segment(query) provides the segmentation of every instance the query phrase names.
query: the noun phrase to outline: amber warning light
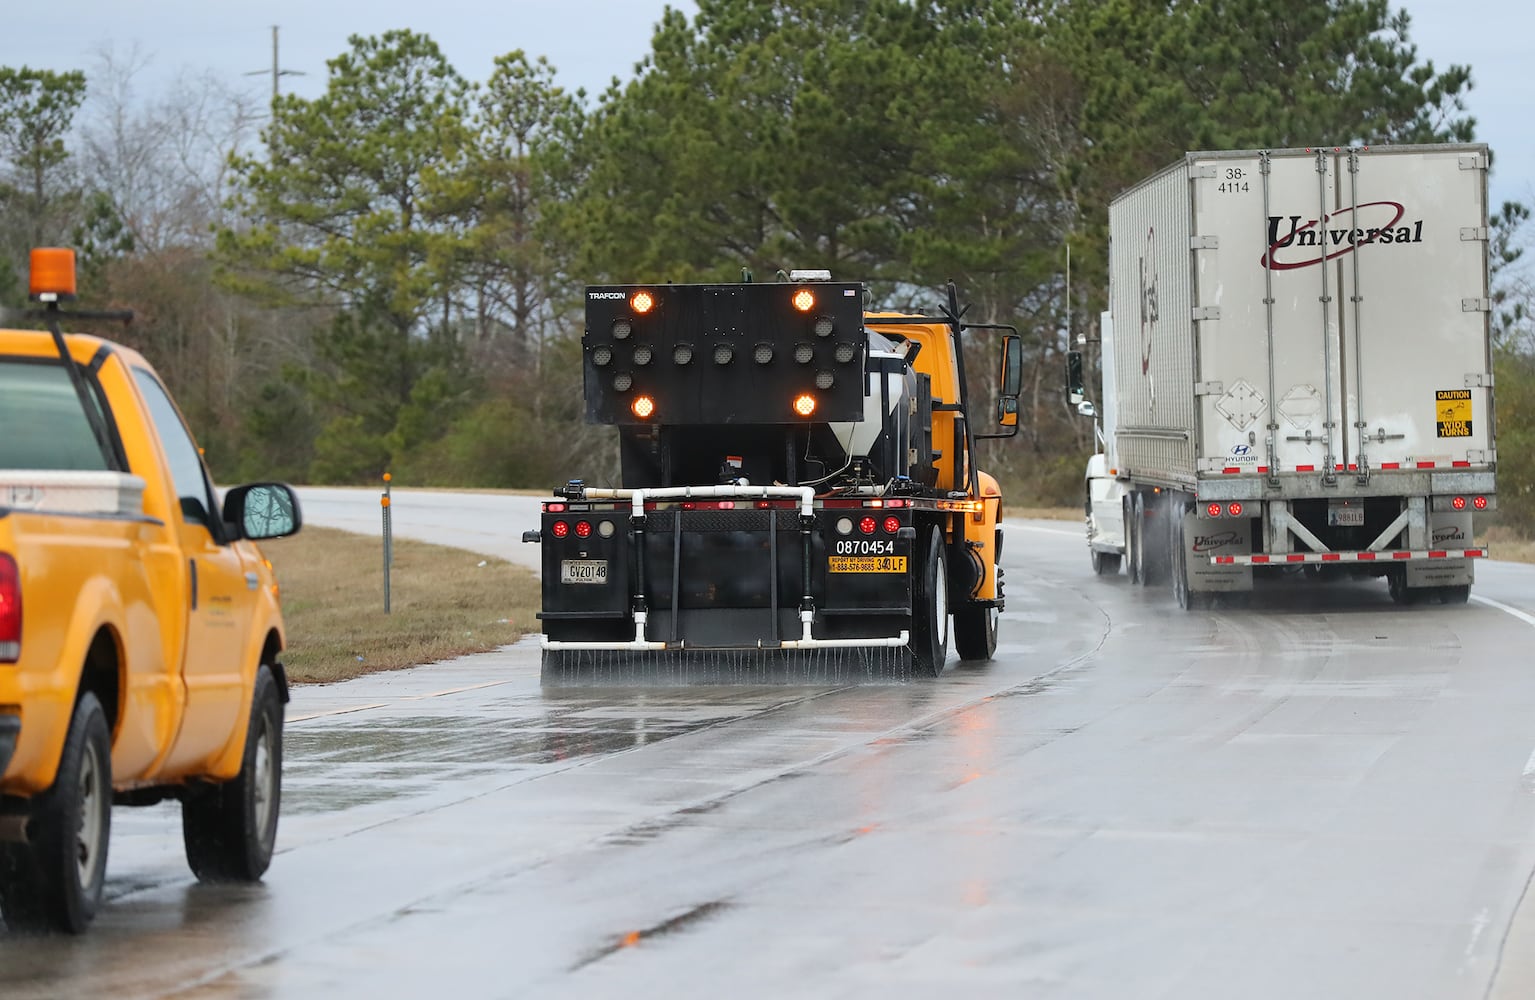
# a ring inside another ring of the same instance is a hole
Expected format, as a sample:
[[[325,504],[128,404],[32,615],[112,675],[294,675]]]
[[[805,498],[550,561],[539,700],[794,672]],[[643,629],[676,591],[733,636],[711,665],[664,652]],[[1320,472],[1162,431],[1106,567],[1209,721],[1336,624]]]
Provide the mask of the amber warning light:
[[[56,302],[73,300],[76,296],[75,255],[73,249],[61,248],[33,248],[30,255],[29,295],[32,300],[43,302]]]

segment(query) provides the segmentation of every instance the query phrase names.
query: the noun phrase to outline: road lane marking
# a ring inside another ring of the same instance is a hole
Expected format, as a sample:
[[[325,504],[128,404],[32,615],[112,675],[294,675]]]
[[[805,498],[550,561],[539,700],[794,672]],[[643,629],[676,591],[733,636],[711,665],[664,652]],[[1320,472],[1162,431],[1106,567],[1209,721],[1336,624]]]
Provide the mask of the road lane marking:
[[[378,708],[387,707],[389,703],[377,703],[311,713],[299,716],[287,717],[286,722],[291,723],[305,721],[317,718],[360,712]]]
[[[1478,595],[1472,594],[1470,599],[1497,609],[1513,616],[1530,625],[1535,627],[1535,616],[1492,599]]]

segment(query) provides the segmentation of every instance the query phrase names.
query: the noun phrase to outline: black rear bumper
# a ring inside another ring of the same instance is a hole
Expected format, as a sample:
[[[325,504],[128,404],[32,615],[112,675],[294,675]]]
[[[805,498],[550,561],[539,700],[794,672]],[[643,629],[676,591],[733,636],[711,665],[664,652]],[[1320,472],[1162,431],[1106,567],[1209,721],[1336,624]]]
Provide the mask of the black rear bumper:
[[[21,727],[21,720],[19,716],[10,714],[0,714],[0,777],[4,774],[9,764],[18,741]]]

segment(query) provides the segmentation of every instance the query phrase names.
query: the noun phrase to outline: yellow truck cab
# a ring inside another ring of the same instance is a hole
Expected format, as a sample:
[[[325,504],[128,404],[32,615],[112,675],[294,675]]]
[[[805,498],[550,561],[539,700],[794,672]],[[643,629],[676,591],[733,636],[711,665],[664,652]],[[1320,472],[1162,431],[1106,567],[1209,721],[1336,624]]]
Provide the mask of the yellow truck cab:
[[[59,301],[73,296],[73,255],[68,251],[33,251],[32,292],[49,332],[0,328],[0,915],[8,927],[82,931],[101,900],[112,804],[143,805],[174,797],[182,802],[185,851],[193,872],[204,880],[256,880],[272,859],[280,798],[283,717],[288,687],[279,657],[284,637],[275,578],[253,541],[292,534],[301,526],[297,498],[285,484],[261,483],[229,489],[221,501],[179,410],[149,362],[133,350],[96,337],[61,333]]]

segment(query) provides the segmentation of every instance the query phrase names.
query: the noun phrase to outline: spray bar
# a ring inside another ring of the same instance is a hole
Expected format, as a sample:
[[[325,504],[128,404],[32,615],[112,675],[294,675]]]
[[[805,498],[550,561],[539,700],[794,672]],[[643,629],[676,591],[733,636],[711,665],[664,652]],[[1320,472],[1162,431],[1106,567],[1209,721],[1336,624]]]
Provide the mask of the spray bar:
[[[707,498],[798,498],[800,505],[800,514],[807,524],[815,515],[813,487],[715,485],[625,489],[582,489],[584,500],[628,500],[631,505],[631,517],[637,520],[643,519],[647,500],[665,500]],[[806,594],[806,603],[799,613],[802,630],[800,639],[784,640],[775,646],[759,641],[758,649],[806,649],[872,647],[904,647],[910,643],[910,631],[902,630],[896,637],[817,639],[812,636],[813,609]],[[541,635],[541,648],[548,650],[585,650],[650,651],[668,649],[668,643],[645,638],[646,610],[636,610],[634,614],[636,627],[634,639],[626,641],[600,641],[590,642],[553,640]],[[686,648],[686,643],[679,642],[676,649]]]

